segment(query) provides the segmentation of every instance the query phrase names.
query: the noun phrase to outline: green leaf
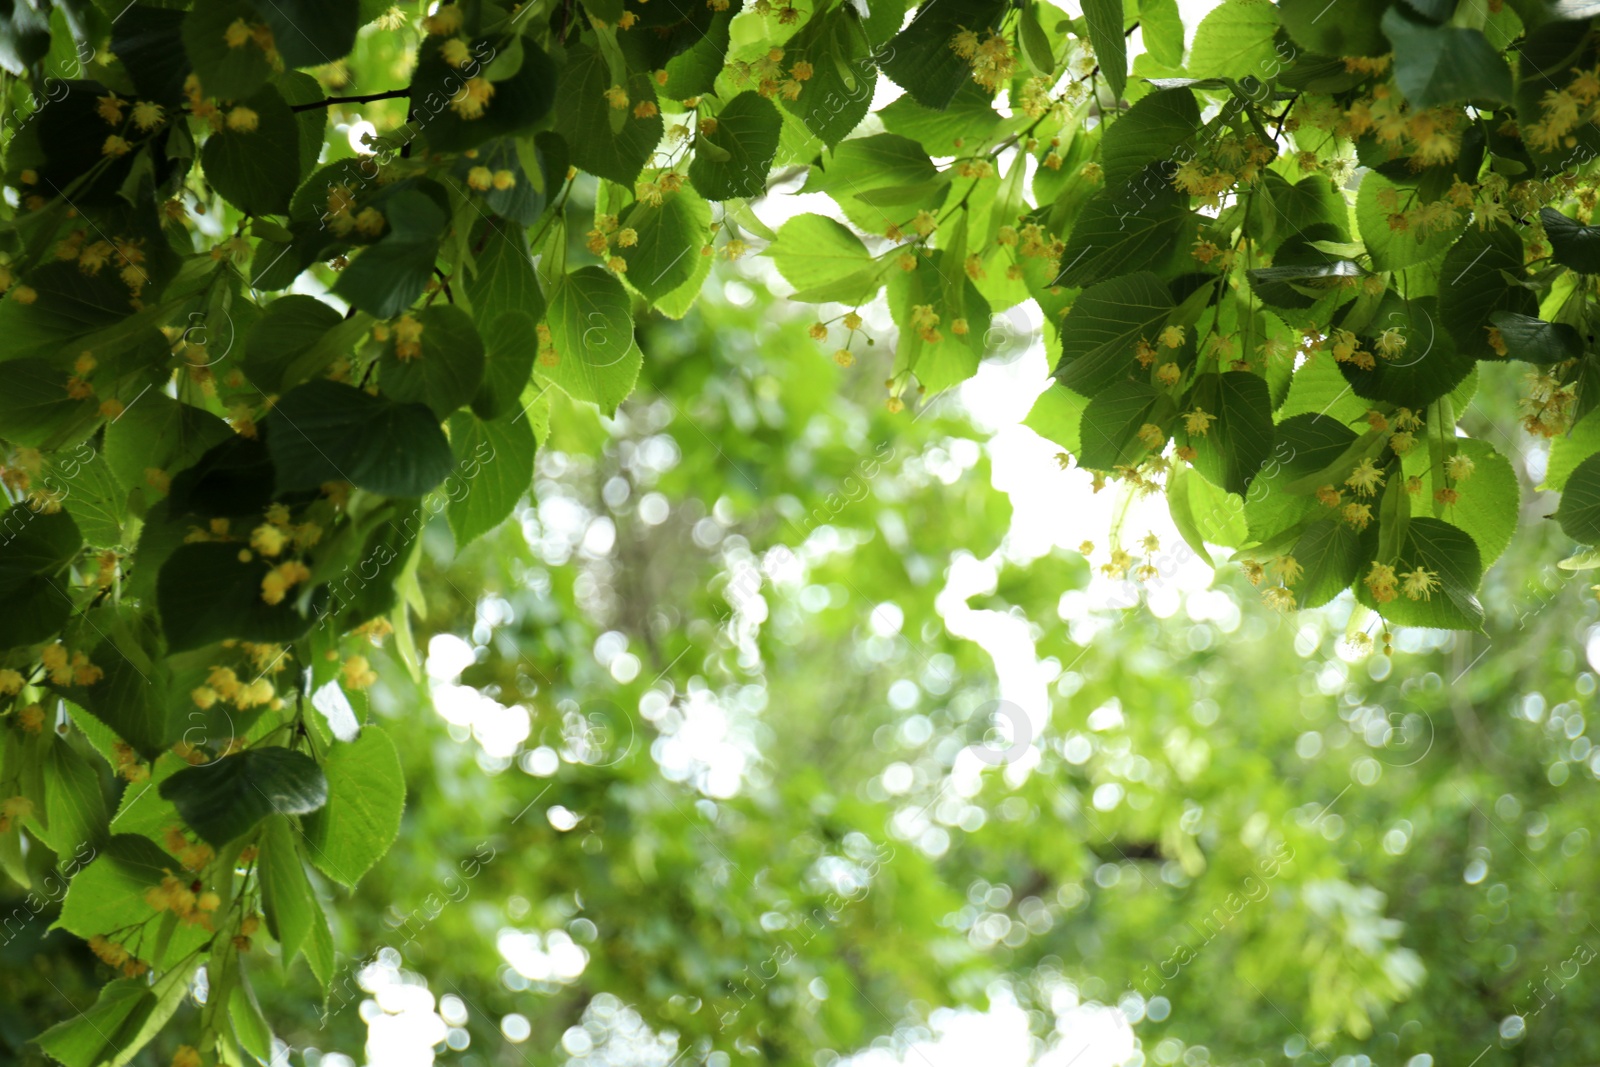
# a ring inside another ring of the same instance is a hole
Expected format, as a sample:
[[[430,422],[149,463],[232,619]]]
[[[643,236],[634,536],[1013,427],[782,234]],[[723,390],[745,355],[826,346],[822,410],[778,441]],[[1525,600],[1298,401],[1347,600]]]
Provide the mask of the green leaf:
[[[307,938],[302,947],[309,966],[326,996],[332,980],[336,963],[335,952],[327,917],[319,901],[313,914]]]
[[[95,1004],[72,1018],[57,1024],[34,1039],[41,1049],[65,1067],[100,1067],[122,1051],[128,1036],[139,1031],[156,1007],[156,998],[145,980],[120,978],[111,981],[101,989]]]
[[[1390,212],[1379,205],[1379,197],[1392,189],[1398,198],[1398,208],[1402,213],[1421,200],[1413,190],[1403,190],[1378,171],[1369,171],[1362,178],[1357,194],[1356,217],[1361,236],[1377,270],[1392,271],[1435,260],[1452,245],[1468,224],[1464,214],[1454,226],[1433,230],[1422,236],[1414,229],[1392,230],[1389,224]]]
[[[1456,503],[1445,505],[1441,517],[1465,531],[1477,545],[1482,565],[1486,570],[1507,548],[1516,530],[1520,514],[1521,496],[1518,478],[1509,460],[1486,441],[1467,438],[1455,438],[1452,443],[1455,452],[1472,461],[1475,469],[1467,479],[1450,483],[1457,494]],[[1414,454],[1423,486],[1418,500],[1432,500],[1438,488],[1424,450],[1419,448]]]
[[[659,207],[640,201],[630,208],[620,222],[621,227],[635,231],[635,243],[629,247],[618,247],[618,253],[627,264],[626,281],[653,302],[667,296],[693,277],[700,265],[700,259],[708,244],[711,221],[711,206],[691,189],[683,188],[675,192],[664,193]]]
[[[803,61],[811,64],[813,73],[793,100],[780,93],[782,105],[830,149],[858,127],[870,108],[879,72],[855,6],[843,4],[814,16],[787,45],[783,65],[786,70]]]
[[[41,642],[59,630],[73,614],[73,603],[67,591],[66,576],[61,573],[82,548],[83,539],[71,515],[65,512],[50,514],[36,512],[24,505],[15,505],[0,517],[0,596],[11,608],[0,615],[0,649]]]
[[[957,155],[962,147],[989,138],[1004,121],[994,108],[992,96],[968,78],[945,108],[936,110],[925,107],[909,95],[903,95],[886,106],[873,112],[888,132],[913,140],[925,150],[924,154]],[[837,146],[841,148],[864,138],[853,138]]]
[[[535,321],[526,313],[511,311],[496,316],[491,327],[484,334],[486,365],[482,384],[472,403],[472,411],[483,419],[499,419],[514,413],[520,417],[522,410],[520,398],[531,377],[538,341]]]
[[[124,544],[123,525],[128,519],[128,489],[119,482],[102,454],[85,445],[72,453],[56,453],[46,465],[46,483],[65,493],[64,507],[72,515],[88,545],[98,548],[115,548]]]
[[[782,121],[775,105],[756,91],[744,91],[735,96],[717,113],[714,132],[700,134],[687,175],[695,188],[709,200],[720,200],[757,196],[765,192],[767,175],[777,151]]]
[[[1451,334],[1446,331],[1432,296],[1406,300],[1392,291],[1385,295],[1367,329],[1362,331],[1368,350],[1374,352],[1374,368],[1365,371],[1351,362],[1337,364],[1356,395],[1369,400],[1382,401],[1418,411],[1463,384],[1475,368],[1475,359],[1457,349]],[[1391,359],[1376,352],[1377,335],[1389,329],[1398,330],[1405,339],[1405,347]]]
[[[286,65],[292,67],[313,67],[332,63],[346,56],[353,48],[360,21],[359,0],[270,0],[258,8],[260,15],[272,29],[274,42]]]
[[[1461,353],[1480,360],[1499,357],[1489,343],[1488,328],[1497,314],[1535,315],[1538,310],[1538,301],[1530,290],[1507,282],[1506,275],[1521,277],[1524,259],[1522,239],[1510,226],[1501,223],[1486,229],[1470,227],[1442,258],[1438,299],[1440,315]]]
[[[883,72],[924,107],[940,111],[948,106],[959,90],[972,79],[970,66],[949,47],[958,33],[969,30],[981,36],[995,25],[1007,8],[1005,0],[929,0],[920,6],[914,19],[881,50],[878,63]]]
[[[271,814],[308,814],[324,807],[330,791],[323,771],[310,757],[280,746],[257,746],[209,763],[181,770],[160,784],[160,795],[174,803],[187,825],[212,846],[220,847],[242,836]]]
[[[1087,396],[1093,396],[1128,375],[1136,365],[1135,348],[1140,339],[1154,340],[1175,307],[1166,286],[1153,273],[1141,272],[1104,281],[1085,290],[1073,304],[1062,325],[1062,358],[1054,373],[1058,381]]]
[[[268,1062],[272,1059],[273,1037],[271,1029],[264,1016],[252,986],[245,975],[241,959],[241,971],[238,983],[234,985],[228,996],[228,1020],[241,1048],[255,1058],[257,1062]]]
[[[1061,255],[1062,271],[1052,284],[1074,289],[1136,270],[1160,269],[1178,247],[1189,212],[1186,198],[1164,178],[1161,166],[1153,165],[1145,172],[1153,181],[1139,180],[1116,189],[1107,188],[1095,194],[1084,206]]]
[[[384,213],[389,230],[380,241],[369,247],[342,271],[334,288],[335,294],[376,318],[387,319],[404,312],[422,294],[432,275],[439,252],[439,238],[449,220],[432,198],[416,190],[399,191],[384,203]]]
[[[55,925],[83,939],[145,924],[155,916],[144,896],[147,889],[160,883],[169,871],[182,870],[181,864],[145,836],[133,834],[112,835],[98,855],[72,879]],[[160,952],[146,940],[138,955],[157,968],[167,967],[211,939],[212,934],[198,926],[180,925]],[[148,988],[142,979],[138,985]]]
[[[1310,525],[1295,544],[1291,555],[1304,571],[1293,585],[1297,606],[1303,609],[1319,607],[1332,600],[1356,579],[1362,563],[1370,555],[1363,551],[1363,538],[1353,527],[1332,517],[1320,519]]]
[[[1218,488],[1188,465],[1178,464],[1169,472],[1167,490],[1169,511],[1180,534],[1201,559],[1214,566],[1207,543],[1235,547],[1245,543],[1248,533],[1244,512],[1244,502],[1238,495],[1228,493]]]
[[[1165,397],[1145,381],[1121,380],[1096,394],[1085,408],[1080,432],[1082,448],[1079,458],[1080,466],[1107,472],[1117,466],[1134,463],[1150,451],[1150,446],[1138,437],[1139,430],[1147,423],[1154,422],[1156,409]]]
[[[919,257],[913,272],[895,271],[888,283],[887,294],[890,310],[899,329],[893,374],[910,371],[930,395],[962,383],[976,373],[984,351],[984,336],[991,318],[989,306],[961,269],[962,256],[959,247],[940,249],[932,259]],[[937,306],[942,317],[931,341],[913,320],[914,308],[920,305]],[[965,319],[969,327],[964,335],[954,331],[957,319]]]
[[[1589,413],[1579,420],[1566,435],[1556,437],[1552,441],[1544,479],[1539,488],[1545,490],[1562,490],[1571,474],[1582,462],[1600,450],[1600,409]]]
[[[492,327],[499,316],[508,312],[528,315],[535,323],[545,316],[545,303],[528,249],[526,236],[520,227],[508,226],[502,221],[491,222],[484,232],[484,247],[475,260],[473,273],[466,283],[466,290],[479,330],[487,342]]]
[[[621,127],[613,130],[611,115],[613,110],[604,93],[614,85],[608,64],[599,49],[576,43],[567,49],[567,61],[561,72],[555,108],[554,129],[565,140],[572,163],[585,171],[631,188],[664,134],[664,124],[660,114],[642,119],[634,117],[631,110],[624,110]],[[655,100],[654,84],[647,73],[631,71],[626,87],[631,107]]]
[[[553,62],[528,36],[504,37],[484,37],[467,42],[469,55],[458,69],[446,61],[441,51],[449,38],[428,35],[419,46],[416,66],[411,76],[409,101],[411,113],[434,152],[456,152],[470,149],[491,138],[525,131],[546,115],[557,99],[557,73]],[[473,80],[493,88],[480,114],[469,118],[462,106],[469,98],[466,86]],[[514,73],[502,78],[493,65],[513,48],[520,51],[520,61]],[[602,108],[606,106],[603,98],[596,98]]]
[[[1279,26],[1277,10],[1274,5],[1256,0],[1226,0],[1208,13],[1197,28],[1188,64],[1188,72],[1192,77],[1241,79],[1251,77],[1264,82],[1272,79],[1285,63],[1274,42]]]
[[[260,837],[258,866],[263,909],[269,931],[280,944],[282,964],[287,967],[301,948],[314,920],[318,906],[299,854],[294,829],[285,816],[275,814],[267,818]]]
[[[532,484],[535,449],[534,435],[526,419],[485,421],[465,411],[450,418],[451,445],[456,458],[456,477],[461,481],[461,489],[451,492],[447,515],[458,549],[501,524]]]
[[[1482,578],[1483,569],[1476,544],[1465,532],[1447,522],[1424,516],[1410,518],[1405,545],[1394,568],[1401,575],[1422,568],[1436,575],[1440,586],[1425,598],[1412,599],[1398,591],[1394,599],[1381,606],[1375,602],[1364,580],[1354,584],[1358,601],[1376,610],[1392,624],[1434,628],[1478,631],[1482,628],[1483,610],[1474,594]]]
[[[1083,9],[1088,28],[1091,45],[1114,98],[1122,98],[1127,76],[1127,49],[1124,31],[1124,6],[1121,0],[1084,0]]]
[[[232,436],[232,431],[223,420],[199,407],[175,400],[152,389],[106,426],[103,453],[113,473],[124,486],[131,488],[147,486],[146,471],[153,469],[169,472],[180,470],[192,464],[209,449]]]
[[[484,344],[470,316],[453,305],[435,304],[415,313],[414,319],[421,325],[420,354],[402,360],[397,356],[398,343],[387,345],[380,361],[380,388],[383,395],[395,401],[427,404],[441,420],[474,398],[483,380],[485,363]]]
[[[277,89],[266,85],[228,112],[228,120],[223,129],[210,135],[202,150],[202,161],[208,181],[217,192],[242,211],[254,215],[286,214],[301,178],[300,131],[294,114]],[[252,129],[234,125],[243,108],[255,113],[256,123]]]
[[[5,438],[12,443],[29,447],[46,447],[81,433],[86,436],[97,420],[97,405],[93,399],[74,399],[68,396],[65,389],[67,375],[46,361],[39,359],[14,359],[0,363],[0,425],[5,426]],[[20,306],[8,300],[0,306]]]
[[[155,660],[134,641],[117,642],[109,638],[99,642],[91,656],[92,662],[104,671],[104,677],[92,686],[67,691],[68,696],[109,727],[145,759],[154,759],[177,739],[181,725],[174,723],[169,699],[170,673],[165,660]]]
[[[1511,104],[1513,87],[1511,71],[1504,58],[1480,30],[1454,26],[1434,26],[1408,17],[1399,6],[1393,6],[1382,16],[1381,27],[1394,46],[1394,79],[1412,107],[1422,109],[1463,101]]]
[[[1536,364],[1549,365],[1577,358],[1583,354],[1584,344],[1582,337],[1574,327],[1566,323],[1544,321],[1536,317],[1511,311],[1496,311],[1490,317],[1491,324],[1498,329],[1508,357]]]
[[[909,137],[885,133],[846,140],[824,158],[824,165],[814,167],[802,192],[826,192],[836,200],[851,219],[864,229],[881,232],[894,221],[905,222],[906,213],[897,211],[892,219],[882,208],[862,199],[887,192],[897,194],[908,202],[925,199],[929,206],[937,206],[938,193],[948,187],[948,179],[941,175],[921,143]]]
[[[780,274],[797,290],[792,299],[808,303],[837,302],[859,304],[870,300],[881,286],[881,267],[854,232],[836,220],[820,215],[806,213],[789,218],[778,231],[778,238],[766,250]]]
[[[214,2],[196,4],[185,19],[182,28],[184,47],[204,94],[223,100],[238,100],[249,96],[266,84],[273,72],[268,55],[251,39],[234,48],[228,44],[228,28],[239,19],[247,25],[259,24],[262,20],[254,5],[240,0],[219,0]]]
[[[1082,395],[1057,383],[1050,383],[1037,397],[1023,424],[1044,438],[1058,445],[1070,455],[1077,454],[1081,449],[1080,431],[1083,412],[1089,402]]]
[[[1588,457],[1578,463],[1565,480],[1555,517],[1564,532],[1574,540],[1587,545],[1600,545],[1600,453]]]
[[[109,818],[98,770],[62,740],[51,742],[44,768],[47,830],[44,836],[45,843],[64,861],[79,851],[81,845],[100,846],[107,832]]]
[[[1329,358],[1310,361],[1293,372],[1288,393],[1277,413],[1280,422],[1299,415],[1319,416],[1327,421],[1342,425],[1364,416],[1369,407],[1355,395],[1335,362]]]
[[[405,805],[405,778],[394,743],[382,728],[369,724],[354,743],[334,745],[323,764],[328,784],[327,806],[302,821],[312,863],[324,873],[344,885],[352,886],[385,854],[396,837]]]
[[[327,482],[348,481],[361,488],[387,496],[420,497],[445,479],[452,466],[449,444],[432,412],[425,405],[374,397],[352,386],[323,379],[302,384],[280,398],[269,417],[271,429],[268,439],[279,490],[314,489]]]
[[[1392,50],[1379,25],[1390,0],[1345,0],[1332,4],[1327,0],[1278,0],[1278,12],[1281,22],[1295,43],[1307,51],[1324,56],[1376,56]]]
[[[276,393],[284,390],[286,373],[330,331],[340,324],[342,316],[328,304],[308,295],[291,294],[272,301],[246,336],[242,368],[247,377],[266,393]]]
[[[1274,432],[1270,395],[1265,379],[1248,372],[1230,371],[1220,374],[1201,375],[1197,380],[1190,397],[1190,405],[1214,416],[1215,420],[1204,435],[1189,435],[1189,444],[1196,449],[1194,468],[1220,488],[1242,496],[1273,452]]]
[[[642,353],[634,342],[631,303],[620,282],[599,267],[585,267],[558,280],[552,289],[547,320],[556,356],[555,366],[540,366],[537,372],[575,398],[597,404],[608,416],[632,390],[643,363]]]
[[[1185,48],[1185,32],[1177,0],[1139,0],[1138,7],[1142,39],[1147,50],[1157,62],[1166,67],[1182,67]]]
[[[1155,91],[1141,99],[1128,111],[1108,124],[1102,138],[1102,163],[1106,185],[1110,188],[1142,175],[1149,164],[1172,159],[1181,147],[1191,141],[1200,125],[1200,116],[1193,92],[1185,87]],[[1158,183],[1153,179],[1149,185],[1153,187]]]
[[[228,639],[264,642],[288,642],[305,635],[313,621],[295,609],[297,588],[278,605],[263,601],[263,582],[276,561],[244,551],[239,543],[203,542],[181,545],[165,560],[157,580],[157,602],[170,651],[185,651]],[[242,561],[241,554],[252,557]]]
[[[1553,208],[1545,207],[1540,210],[1540,219],[1551,246],[1552,258],[1557,262],[1583,274],[1600,274],[1600,227],[1584,225],[1572,219]]]

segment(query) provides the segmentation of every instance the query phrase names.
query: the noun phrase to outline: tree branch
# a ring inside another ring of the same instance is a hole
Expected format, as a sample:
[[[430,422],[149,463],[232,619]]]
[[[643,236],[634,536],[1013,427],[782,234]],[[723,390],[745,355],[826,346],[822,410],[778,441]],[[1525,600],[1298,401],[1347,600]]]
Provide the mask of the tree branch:
[[[402,98],[410,94],[410,86],[364,95],[337,97],[329,97],[323,100],[291,106],[291,111],[296,112],[329,107],[340,104],[363,104],[382,100]]]

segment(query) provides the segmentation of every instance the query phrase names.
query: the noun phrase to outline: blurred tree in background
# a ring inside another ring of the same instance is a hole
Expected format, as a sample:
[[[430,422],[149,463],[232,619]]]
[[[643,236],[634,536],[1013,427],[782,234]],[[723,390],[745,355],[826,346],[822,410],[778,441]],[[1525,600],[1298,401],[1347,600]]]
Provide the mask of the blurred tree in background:
[[[1583,1063],[1600,1056],[1586,887],[1592,884],[1596,769],[1585,724],[1596,682],[1584,655],[1597,612],[1582,575],[1528,562],[1560,557],[1559,535],[1532,525],[1489,577],[1485,634],[1400,631],[1366,655],[1344,636],[1348,602],[1290,618],[1265,611],[1232,567],[1209,590],[1184,549],[1157,549],[1144,582],[1114,581],[1065,550],[1021,559],[980,436],[954,403],[894,428],[746,275],[700,313],[644,327],[648,379],[613,421],[566,411],[540,460],[534,506],[458,557],[442,517],[427,528],[415,588],[422,669],[411,677],[392,637],[371,652],[381,674],[370,707],[400,746],[409,798],[397,844],[353,893],[319,877],[341,955],[325,1011],[300,960],[284,971],[270,946],[249,964],[262,1007],[294,1065],[336,1052],[377,1064],[410,1062],[436,1041],[444,1062],[626,1064],[769,1062],[827,1064],[873,1045],[915,1059],[937,1008],[1016,1004],[1041,1063],[1072,1059],[1102,1004],[1123,1020],[1080,1062],[1375,1062]],[[94,996],[98,964],[80,942],[27,915],[10,895],[0,1032],[12,1058],[31,1059],[25,1040]],[[953,632],[989,626],[992,643],[1034,644],[1038,670],[1003,705],[990,652]],[[163,1063],[183,1037],[191,1001],[140,1061]],[[1027,489],[1070,498],[1086,492],[1076,471]],[[1006,715],[1036,682],[1048,720]],[[1487,425],[1504,416],[1487,387],[1477,410]],[[1141,604],[1172,594],[1162,619]]]

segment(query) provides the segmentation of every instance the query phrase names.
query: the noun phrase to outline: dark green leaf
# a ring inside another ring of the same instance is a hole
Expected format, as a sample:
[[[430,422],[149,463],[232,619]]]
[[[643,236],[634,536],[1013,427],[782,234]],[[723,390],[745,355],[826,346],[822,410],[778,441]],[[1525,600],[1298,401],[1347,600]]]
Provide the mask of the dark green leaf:
[[[1191,141],[1200,125],[1200,116],[1193,92],[1185,87],[1156,91],[1144,97],[1127,112],[1109,123],[1102,137],[1102,164],[1107,187],[1111,188],[1142,175],[1149,164],[1173,159],[1182,147]]]
[[[1583,225],[1553,208],[1545,207],[1540,210],[1540,220],[1549,239],[1554,260],[1581,273],[1600,274],[1600,227]]]
[[[695,188],[708,199],[717,200],[757,196],[765,191],[767,175],[777,151],[782,120],[775,105],[757,92],[745,91],[732,98],[717,114],[715,131],[701,134],[688,175]]]
[[[416,313],[414,317],[421,327],[420,354],[401,359],[397,354],[399,341],[387,345],[380,361],[380,386],[383,394],[395,401],[427,404],[441,419],[472,400],[482,383],[484,371],[484,344],[470,316],[452,305],[435,304]]]
[[[308,814],[321,808],[328,801],[328,783],[321,768],[310,757],[283,747],[258,746],[208,764],[182,769],[159,785],[160,795],[174,803],[186,824],[213,846],[220,847],[242,836],[271,814]]]
[[[1153,342],[1175,306],[1166,286],[1153,274],[1142,272],[1108,280],[1085,290],[1076,300],[1062,325],[1062,358],[1054,374],[1059,381],[1082,394],[1092,396],[1125,377],[1135,368],[1135,348],[1142,338]]]
[[[631,104],[619,112],[624,116],[619,129],[612,126],[612,108],[605,94],[613,85],[608,64],[599,49],[580,44],[568,48],[566,64],[561,71],[555,109],[555,130],[565,141],[573,164],[590,173],[631,188],[663,136],[664,124],[660,114],[638,119],[630,109],[641,103],[655,101],[654,84],[647,73],[633,71],[625,88]]]
[[[1583,338],[1574,327],[1565,323],[1547,322],[1535,317],[1511,311],[1495,311],[1490,318],[1492,325],[1498,329],[1508,357],[1536,364],[1554,364],[1577,358],[1583,354],[1584,345]]]
[[[266,85],[229,111],[224,128],[208,137],[201,154],[208,180],[216,191],[245,213],[257,215],[286,214],[301,177],[300,132],[296,117],[277,89]],[[242,123],[246,111],[255,113],[254,125]]]
[[[465,411],[450,418],[451,445],[456,459],[456,478],[460,479],[460,488],[452,492],[446,514],[459,549],[505,520],[532,484],[535,443],[533,433],[525,418],[485,421]]]
[[[357,0],[268,0],[259,7],[260,15],[272,29],[274,42],[287,66],[308,67],[330,64],[346,56],[354,45],[359,22],[359,5]]]
[[[970,65],[952,50],[951,43],[960,32],[970,31],[981,36],[995,25],[1006,9],[1005,0],[930,0],[922,4],[912,22],[891,40],[882,51],[878,63],[883,72],[924,107],[942,111],[971,78]],[[1121,33],[1119,5],[1118,40]]]
[[[1416,108],[1427,108],[1467,100],[1507,104],[1512,101],[1512,75],[1505,60],[1480,30],[1453,26],[1434,26],[1410,18],[1398,6],[1389,8],[1381,20],[1382,29],[1394,46],[1394,78],[1409,103]]]
[[[1198,452],[1192,465],[1215,485],[1229,492],[1244,495],[1253,480],[1273,453],[1274,432],[1271,401],[1266,381],[1253,373],[1230,371],[1225,373],[1202,375],[1196,382],[1189,400],[1190,410],[1199,409],[1216,418],[1205,434],[1189,434],[1189,443]]]
[[[1490,343],[1488,330],[1496,314],[1536,315],[1539,304],[1531,290],[1507,283],[1505,272],[1520,277],[1524,260],[1522,239],[1510,226],[1502,224],[1489,228],[1470,227],[1442,258],[1438,301],[1440,317],[1462,354],[1478,359],[1498,358]]]
[[[1574,540],[1589,545],[1600,544],[1600,454],[1594,454],[1580,462],[1566,479],[1555,516],[1563,531]]]
[[[420,497],[447,477],[452,465],[449,445],[432,412],[423,404],[397,402],[334,381],[318,380],[300,385],[281,398],[271,413],[269,442],[279,490],[314,489],[327,482],[346,481],[377,494],[401,497]]]
[[[169,649],[174,652],[197,648],[230,638],[258,642],[287,642],[304,635],[312,621],[294,608],[296,589],[278,604],[268,604],[263,598],[263,582],[275,561],[244,551],[238,543],[203,542],[181,545],[163,563],[157,582],[157,600]]]
[[[1081,466],[1096,470],[1108,471],[1117,466],[1134,463],[1150,451],[1150,446],[1138,436],[1144,424],[1154,422],[1154,413],[1164,396],[1146,382],[1131,380],[1119,381],[1095,395],[1084,410],[1080,434],[1083,446],[1078,458]]]
[[[1127,75],[1127,48],[1124,30],[1124,10],[1121,0],[1084,0],[1083,9],[1088,26],[1090,42],[1114,98],[1120,99],[1124,91]]]
[[[618,247],[618,253],[627,264],[626,281],[652,301],[660,300],[688,281],[700,266],[700,258],[710,236],[711,210],[709,204],[692,190],[686,188],[665,193],[659,206],[637,201],[621,219],[621,228],[634,230],[636,243],[629,247]]]

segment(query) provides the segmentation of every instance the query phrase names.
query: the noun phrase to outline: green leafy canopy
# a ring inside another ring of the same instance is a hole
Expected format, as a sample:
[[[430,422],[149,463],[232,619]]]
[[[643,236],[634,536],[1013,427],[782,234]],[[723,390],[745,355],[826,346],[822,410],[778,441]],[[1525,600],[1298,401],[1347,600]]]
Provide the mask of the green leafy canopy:
[[[0,519],[0,687],[7,762],[5,856],[122,840],[89,871],[109,901],[73,900],[74,934],[111,938],[133,962],[81,1019],[45,1033],[39,1047],[63,1063],[125,1062],[160,1030],[202,958],[213,990],[203,1041],[228,1059],[272,1044],[233,942],[260,906],[286,961],[303,952],[325,983],[334,955],[317,884],[355,885],[395,839],[406,801],[394,745],[370,720],[371,641],[389,635],[416,672],[409,625],[427,605],[416,575],[435,528],[464,549],[519,513],[550,435],[592,440],[640,386],[668,373],[641,340],[641,324],[681,321],[769,264],[838,362],[886,385],[890,413],[959,386],[1015,341],[1009,322],[1038,321],[1052,377],[1028,421],[1080,466],[1132,493],[1165,491],[1187,540],[1246,569],[1277,608],[1316,608],[1344,595],[1393,625],[1478,630],[1483,576],[1515,536],[1525,497],[1507,454],[1527,434],[1558,440],[1548,468],[1558,527],[1578,545],[1600,545],[1600,369],[1594,354],[1600,227],[1593,224],[1600,48],[1594,5],[1510,3],[1490,11],[1374,0],[1322,20],[1316,3],[1222,0],[1186,35],[1176,4],[1087,0],[1078,16],[1036,0],[930,0],[912,10],[893,3],[443,2],[425,16],[355,1],[90,4],[40,1],[0,18],[8,123],[0,166],[0,430],[8,508]],[[122,833],[96,785],[101,764],[149,788],[165,823]],[[1521,425],[1493,426],[1472,411],[1479,382],[1522,390]],[[180,867],[217,917],[199,941],[163,879]],[[38,734],[43,701],[67,707],[78,732]],[[164,908],[131,914],[152,886]],[[156,983],[128,985],[142,961]]]

